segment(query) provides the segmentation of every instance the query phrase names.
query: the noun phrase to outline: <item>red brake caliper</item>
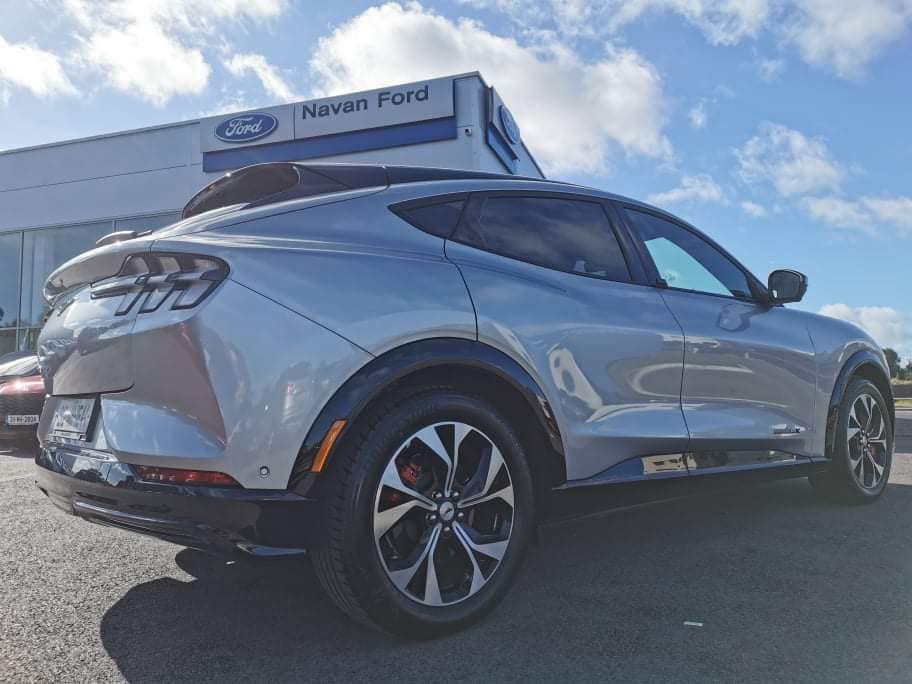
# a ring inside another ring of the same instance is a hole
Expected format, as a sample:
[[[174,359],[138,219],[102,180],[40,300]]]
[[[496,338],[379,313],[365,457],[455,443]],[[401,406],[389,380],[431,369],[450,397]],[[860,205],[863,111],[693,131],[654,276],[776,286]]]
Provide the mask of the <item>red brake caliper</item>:
[[[414,463],[407,463],[399,468],[399,474],[402,481],[407,487],[414,487],[418,480],[421,474],[421,466]],[[386,488],[383,495],[383,501],[388,505],[397,505],[403,501],[405,497],[403,493],[390,488]]]

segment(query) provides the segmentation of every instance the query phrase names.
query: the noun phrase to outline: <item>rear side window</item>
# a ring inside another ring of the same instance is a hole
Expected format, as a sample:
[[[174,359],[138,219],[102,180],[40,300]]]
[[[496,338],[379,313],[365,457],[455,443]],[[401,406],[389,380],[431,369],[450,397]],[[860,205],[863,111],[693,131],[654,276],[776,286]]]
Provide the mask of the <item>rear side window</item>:
[[[450,201],[440,202],[432,204],[415,205],[410,203],[390,207],[395,213],[416,227],[428,233],[444,238],[449,238],[458,224],[465,202],[464,198]]]
[[[484,250],[551,269],[610,280],[629,282],[631,278],[622,250],[601,204],[582,200],[542,197],[495,197],[486,197],[476,220],[461,225],[455,239]]]

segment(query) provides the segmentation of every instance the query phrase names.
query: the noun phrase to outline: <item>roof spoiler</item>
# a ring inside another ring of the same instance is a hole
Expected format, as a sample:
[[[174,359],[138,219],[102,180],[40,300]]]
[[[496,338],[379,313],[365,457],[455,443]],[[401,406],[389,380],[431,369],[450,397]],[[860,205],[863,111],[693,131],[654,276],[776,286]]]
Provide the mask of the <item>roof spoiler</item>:
[[[325,194],[405,183],[444,180],[475,179],[505,179],[542,180],[502,174],[443,168],[362,164],[305,164],[290,162],[272,162],[248,166],[228,173],[208,185],[191,198],[182,211],[183,220],[211,210],[233,205],[249,207]]]

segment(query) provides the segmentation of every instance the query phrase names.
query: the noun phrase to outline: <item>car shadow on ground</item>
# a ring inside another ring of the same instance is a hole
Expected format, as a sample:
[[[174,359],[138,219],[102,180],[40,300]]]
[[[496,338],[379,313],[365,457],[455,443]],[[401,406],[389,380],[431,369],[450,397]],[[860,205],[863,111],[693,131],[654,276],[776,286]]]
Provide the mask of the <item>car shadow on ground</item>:
[[[802,479],[684,499],[544,527],[542,542],[531,551],[521,579],[502,605],[482,623],[456,635],[431,642],[407,643],[366,629],[341,616],[322,593],[309,563],[303,559],[231,564],[194,550],[179,550],[175,561],[193,580],[163,578],[135,586],[107,611],[100,626],[103,644],[127,680],[174,679],[400,679],[643,678],[731,679],[744,677],[849,680],[866,679],[865,661],[879,662],[880,674],[911,672],[912,602],[912,548],[906,522],[912,509],[912,486],[891,484],[877,505],[845,508],[820,502]],[[858,634],[864,634],[870,658],[858,659]],[[702,622],[704,627],[685,627],[684,621]]]

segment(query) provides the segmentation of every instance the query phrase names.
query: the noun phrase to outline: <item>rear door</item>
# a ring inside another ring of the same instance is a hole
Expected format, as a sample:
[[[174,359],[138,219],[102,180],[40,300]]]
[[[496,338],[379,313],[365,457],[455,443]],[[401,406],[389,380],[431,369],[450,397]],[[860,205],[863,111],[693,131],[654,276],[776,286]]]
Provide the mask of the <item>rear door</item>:
[[[770,307],[762,302],[762,286],[736,261],[699,233],[662,215],[631,206],[621,208],[635,239],[639,240],[662,297],[685,332],[685,350],[681,405],[691,435],[689,465],[699,471],[796,463],[796,456],[808,455],[812,442],[815,389],[815,353],[800,313],[780,307]]]
[[[646,274],[626,234],[617,234],[609,218],[611,209],[598,198],[562,193],[523,192],[473,194],[456,230],[446,244],[446,255],[463,273],[477,312],[479,341],[501,349],[522,363],[537,378],[550,401],[563,437],[569,481],[589,478],[627,459],[657,454],[682,453],[689,439],[680,406],[683,347],[683,334],[656,289],[646,283]]]

